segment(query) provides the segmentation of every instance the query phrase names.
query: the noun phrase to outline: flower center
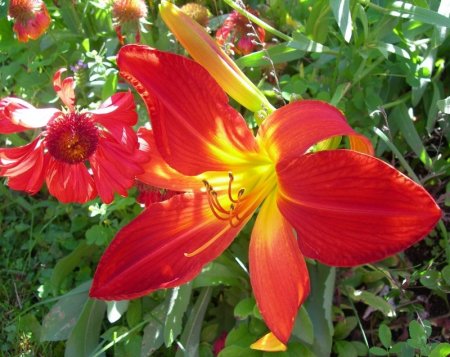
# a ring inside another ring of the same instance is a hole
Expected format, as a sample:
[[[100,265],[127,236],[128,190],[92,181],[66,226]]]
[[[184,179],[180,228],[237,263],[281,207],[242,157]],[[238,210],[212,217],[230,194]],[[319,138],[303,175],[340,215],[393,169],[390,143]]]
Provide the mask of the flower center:
[[[56,160],[71,164],[76,164],[87,160],[96,150],[98,143],[98,130],[87,114],[71,113],[64,114],[47,125],[46,138],[46,146],[49,152]]]
[[[147,8],[144,0],[115,0],[113,3],[112,13],[114,17],[118,23],[123,24],[127,22],[131,22],[138,21],[142,18],[145,18],[147,15]]]

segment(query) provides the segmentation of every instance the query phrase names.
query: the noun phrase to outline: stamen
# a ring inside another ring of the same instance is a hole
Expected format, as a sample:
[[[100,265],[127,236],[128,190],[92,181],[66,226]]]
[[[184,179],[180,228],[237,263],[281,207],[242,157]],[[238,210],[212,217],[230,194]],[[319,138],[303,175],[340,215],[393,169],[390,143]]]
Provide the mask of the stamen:
[[[224,232],[222,231],[215,235],[212,239],[208,240],[205,244],[200,247],[192,252],[188,253],[184,253],[184,256],[189,258],[197,255],[201,253],[211,246],[214,243],[221,237]]]
[[[223,207],[219,200],[217,193],[209,182],[203,179],[203,184],[205,185],[208,202],[212,212],[217,219],[224,220],[228,220],[232,227],[237,227],[243,219],[239,215],[239,208],[241,199],[245,192],[245,188],[241,188],[238,192],[236,199],[232,197],[232,184],[234,180],[233,174],[229,171],[229,181],[227,193],[228,197],[230,201],[230,207],[228,210]]]

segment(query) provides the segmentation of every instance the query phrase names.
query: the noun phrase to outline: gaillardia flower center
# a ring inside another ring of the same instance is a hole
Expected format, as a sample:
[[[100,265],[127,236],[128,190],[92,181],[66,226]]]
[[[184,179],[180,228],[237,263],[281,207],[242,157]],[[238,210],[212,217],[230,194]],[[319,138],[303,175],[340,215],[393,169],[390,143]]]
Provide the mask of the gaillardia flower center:
[[[87,114],[73,113],[68,113],[61,116],[48,124],[46,136],[46,146],[50,154],[57,160],[71,164],[76,164],[87,160],[96,150],[98,143],[98,130]]]

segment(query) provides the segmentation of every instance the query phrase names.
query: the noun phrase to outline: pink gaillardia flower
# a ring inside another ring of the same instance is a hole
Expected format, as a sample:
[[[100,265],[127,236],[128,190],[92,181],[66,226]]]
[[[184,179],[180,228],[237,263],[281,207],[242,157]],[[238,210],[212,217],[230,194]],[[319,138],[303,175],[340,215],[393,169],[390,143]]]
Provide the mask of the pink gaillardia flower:
[[[38,38],[46,31],[50,24],[51,20],[45,4],[42,0],[10,0],[8,15],[14,19],[14,24],[13,28],[20,42],[26,42],[30,39],[34,40]]]
[[[110,203],[114,197],[114,192],[126,197],[127,190],[134,185],[135,176],[144,172],[142,165],[147,160],[140,150],[137,136],[132,127],[137,121],[134,99],[130,92],[116,93],[95,110],[79,110],[75,106],[74,82],[72,76],[62,80],[61,75],[66,69],[61,69],[55,73],[53,81],[55,91],[66,107],[64,111],[54,108],[38,109],[21,99],[9,97],[0,100],[0,133],[7,134],[38,128],[45,128],[30,144],[15,148],[0,148],[0,176],[6,177],[8,186],[13,189],[33,194],[39,191],[45,180],[50,193],[60,201],[66,203],[71,202],[84,203],[98,196],[106,203]]]
[[[113,18],[115,25],[115,30],[120,43],[123,45],[125,41],[123,34],[123,30],[133,32],[135,33],[135,40],[138,44],[140,41],[140,21],[145,19],[147,15],[147,8],[144,0],[113,0],[112,5],[112,12]]]
[[[254,51],[258,45],[263,43],[265,39],[265,30],[257,25],[251,23],[249,19],[235,10],[230,14],[226,19],[220,28],[216,31],[216,41],[223,47],[231,46],[230,50],[235,52],[240,55],[245,55]],[[247,11],[256,16],[260,14],[255,10],[247,6]]]
[[[352,130],[342,113],[333,106],[317,100],[304,100],[291,103],[276,110],[265,119],[255,137],[238,111],[229,105],[228,98],[220,86],[201,65],[184,57],[137,45],[127,45],[118,54],[118,65],[121,75],[132,84],[142,97],[150,114],[152,129],[141,138],[148,144],[147,151],[150,159],[145,166],[145,173],[137,176],[139,180],[156,187],[182,192],[165,201],[152,204],[118,233],[99,262],[90,293],[91,297],[107,300],[133,299],[159,289],[178,286],[195,278],[205,265],[220,255],[230,244],[259,208],[251,236],[249,251],[250,280],[259,310],[271,332],[254,344],[252,348],[266,350],[284,350],[291,334],[298,308],[309,294],[309,279],[305,256],[332,266],[354,266],[380,260],[407,248],[427,235],[441,216],[441,211],[426,190],[386,163],[372,156],[373,148],[368,139]],[[353,150],[311,151],[315,144],[335,136],[349,136]]]

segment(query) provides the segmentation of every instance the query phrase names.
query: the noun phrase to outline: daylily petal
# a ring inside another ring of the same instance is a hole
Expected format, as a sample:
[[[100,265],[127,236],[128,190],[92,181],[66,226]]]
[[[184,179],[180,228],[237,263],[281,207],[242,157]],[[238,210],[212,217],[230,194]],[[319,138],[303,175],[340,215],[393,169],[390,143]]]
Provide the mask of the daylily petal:
[[[177,195],[166,201],[153,204],[119,232],[102,257],[96,271],[90,293],[91,297],[108,300],[117,300],[137,298],[158,289],[178,286],[194,278],[200,271],[204,265],[214,259],[226,249],[243,226],[248,221],[244,221],[237,227],[231,227],[228,221],[218,219],[212,214],[206,194],[183,194]]]
[[[258,215],[252,233],[249,251],[250,277],[253,290],[259,309],[268,327],[281,342],[286,344],[291,334],[298,308],[305,299],[309,292],[309,277],[304,259],[298,248],[297,241],[292,227],[283,217],[278,209],[276,202],[276,190],[264,202]]]
[[[287,350],[287,346],[277,339],[277,337],[271,332],[269,332],[269,333],[265,335],[257,341],[250,346],[252,349],[270,352],[280,352],[285,351]]]
[[[258,148],[254,138],[241,115],[230,106],[226,95],[202,66],[188,59],[174,54],[158,51],[145,46],[129,45],[121,48],[118,57],[118,64],[121,75],[131,83],[142,96],[148,108],[158,150],[166,162],[176,170],[186,175],[196,175],[206,171],[218,171],[251,165],[258,160]]]
[[[75,85],[73,77],[68,77],[62,80],[61,76],[66,70],[65,68],[61,68],[54,74],[53,81],[54,89],[57,94],[64,104],[72,111],[74,110],[75,102],[75,98],[74,87]]]
[[[68,164],[51,158],[46,179],[47,186],[50,194],[57,198],[61,203],[85,203],[95,198],[96,194],[96,190],[94,184],[93,179],[84,163],[74,164]]]
[[[356,146],[365,152],[372,151],[370,141],[354,131],[348,124],[342,113],[336,108],[324,102],[313,100],[301,100],[287,105],[277,110],[268,117],[263,123],[258,133],[258,139],[265,148],[274,161],[278,162],[280,158],[295,157],[304,154],[312,145],[331,137],[341,135],[346,135],[358,137],[354,141],[360,145]]]
[[[8,185],[11,189],[23,191],[31,194],[35,194],[39,191],[43,184],[48,161],[47,157],[44,154],[44,150],[40,136],[39,136],[32,142],[24,146],[16,148],[0,148],[0,176],[8,177]]]
[[[202,179],[196,176],[187,176],[180,173],[171,167],[164,161],[156,147],[152,130],[144,128],[139,128],[138,133],[140,144],[140,150],[145,151],[149,158],[149,160],[143,165],[144,173],[137,176],[137,179],[148,185],[175,191],[181,191],[185,192],[190,191],[198,191],[204,188],[204,184],[202,183]]]
[[[108,203],[113,202],[115,191],[122,196],[127,196],[127,190],[133,186],[135,182],[135,177],[143,172],[139,159],[139,155],[136,155],[124,152],[121,146],[115,143],[109,138],[100,138],[96,152],[89,159],[93,173],[98,194],[101,198],[103,202]]]
[[[0,100],[0,133],[5,134],[20,132],[27,130],[30,128],[37,128],[45,126],[55,115],[59,115],[60,111],[54,108],[38,109],[27,102],[18,98],[9,97]]]
[[[348,150],[334,150],[314,153],[290,160],[284,160],[277,165],[279,184],[281,194],[278,201],[279,209],[285,217],[296,229],[300,248],[306,256],[334,266],[353,266],[380,260],[407,248],[429,233],[441,216],[441,211],[426,190],[386,163],[371,156]]]
[[[204,28],[173,4],[167,1],[162,1],[159,7],[161,17],[182,45],[196,61],[202,65],[214,78],[227,93],[239,103],[254,112],[264,109],[272,112],[274,109],[259,89],[251,82],[234,62],[218,45],[214,39],[206,32]]]

